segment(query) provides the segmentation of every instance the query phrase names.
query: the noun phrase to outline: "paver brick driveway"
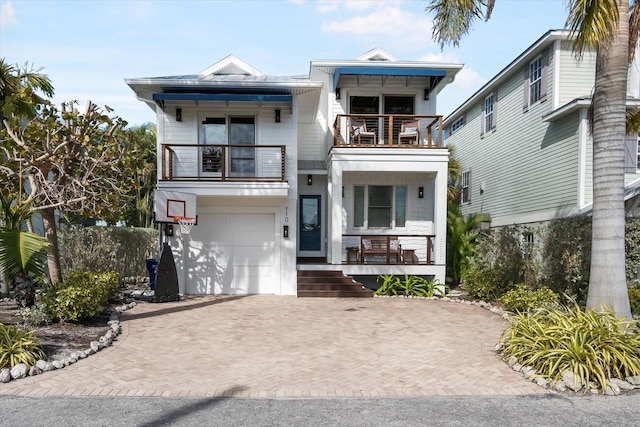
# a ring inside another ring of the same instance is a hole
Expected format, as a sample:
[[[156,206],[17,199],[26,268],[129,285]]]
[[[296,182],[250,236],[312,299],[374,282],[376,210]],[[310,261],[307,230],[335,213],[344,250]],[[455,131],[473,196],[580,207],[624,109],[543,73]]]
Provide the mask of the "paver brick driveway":
[[[142,303],[121,315],[123,332],[113,346],[63,369],[0,385],[0,394],[37,395],[197,396],[273,397],[479,395],[540,394],[546,391],[524,379],[500,360],[493,350],[504,325],[502,318],[482,308],[450,302],[387,298],[354,299],[302,298],[273,296],[220,297],[188,297],[179,302],[156,304]]]

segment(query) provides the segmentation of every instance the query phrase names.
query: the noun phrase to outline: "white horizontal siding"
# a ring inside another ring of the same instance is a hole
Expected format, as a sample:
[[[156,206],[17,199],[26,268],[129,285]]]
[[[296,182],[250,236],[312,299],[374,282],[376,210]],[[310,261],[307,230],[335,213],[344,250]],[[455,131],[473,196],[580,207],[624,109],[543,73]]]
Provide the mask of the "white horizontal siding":
[[[298,157],[302,160],[325,160],[328,150],[326,144],[325,132],[321,126],[317,124],[299,124],[298,129]]]

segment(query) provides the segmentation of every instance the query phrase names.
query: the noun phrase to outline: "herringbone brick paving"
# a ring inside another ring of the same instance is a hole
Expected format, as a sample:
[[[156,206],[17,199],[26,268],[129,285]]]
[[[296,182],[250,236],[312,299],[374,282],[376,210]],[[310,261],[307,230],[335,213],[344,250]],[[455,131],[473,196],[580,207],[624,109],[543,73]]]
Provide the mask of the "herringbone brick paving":
[[[450,395],[499,395],[538,394],[547,392],[510,369],[493,351],[505,323],[502,318],[480,307],[435,300],[380,298],[361,299],[339,298],[302,298],[275,296],[220,297],[187,297],[181,301],[158,304],[142,303],[121,315],[122,332],[113,346],[63,369],[0,385],[0,394],[26,395],[157,396],[218,396],[264,398],[319,397],[404,397]]]

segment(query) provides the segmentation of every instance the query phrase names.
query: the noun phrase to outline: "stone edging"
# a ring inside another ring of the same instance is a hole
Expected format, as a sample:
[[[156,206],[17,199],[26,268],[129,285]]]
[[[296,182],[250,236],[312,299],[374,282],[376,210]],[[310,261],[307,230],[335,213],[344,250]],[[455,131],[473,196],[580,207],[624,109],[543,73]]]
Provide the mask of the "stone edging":
[[[571,392],[583,394],[588,392],[592,394],[619,395],[624,392],[630,391],[634,389],[640,389],[640,376],[628,377],[624,380],[616,378],[609,378],[607,389],[602,393],[594,383],[585,384],[569,370],[563,372],[562,379],[554,383],[540,375],[536,374],[535,369],[529,366],[522,366],[513,355],[509,360],[503,359],[514,371],[521,373],[524,378],[542,387],[551,391],[562,392]],[[486,309],[500,316],[505,320],[511,320],[511,314],[502,308],[481,300],[466,300],[448,296],[440,297],[427,297],[378,295],[374,294],[375,298],[397,298],[408,299],[437,300],[461,303],[461,304],[478,306]],[[502,347],[504,343],[498,343],[495,349],[497,353]]]
[[[6,368],[0,369],[0,383],[6,383],[10,381],[37,375],[45,372],[63,368],[100,351],[105,348],[110,346],[121,332],[121,327],[119,319],[121,313],[132,308],[137,304],[134,301],[117,307],[110,312],[110,320],[106,323],[111,327],[108,331],[96,341],[92,341],[87,349],[72,352],[69,356],[58,360],[38,360],[34,366],[29,366],[25,364],[18,364],[10,368]]]

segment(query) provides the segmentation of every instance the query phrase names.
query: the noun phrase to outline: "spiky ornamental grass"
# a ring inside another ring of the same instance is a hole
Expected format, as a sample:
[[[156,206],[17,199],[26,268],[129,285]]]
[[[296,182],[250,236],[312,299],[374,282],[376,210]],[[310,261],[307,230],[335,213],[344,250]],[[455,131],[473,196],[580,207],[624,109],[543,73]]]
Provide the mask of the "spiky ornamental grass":
[[[565,370],[569,370],[585,384],[592,382],[597,384],[604,391],[608,384],[608,379],[616,377],[623,380],[628,377],[640,375],[640,335],[634,321],[628,321],[618,318],[610,311],[598,312],[591,310],[584,311],[577,305],[564,307],[541,309],[515,315],[511,320],[511,326],[503,332],[501,340],[504,344],[500,351],[505,359],[515,357],[520,365],[533,367],[537,374],[557,382]]]
[[[34,366],[39,359],[46,359],[44,352],[38,346],[33,331],[28,330],[12,325],[5,325],[0,323],[0,368],[10,368],[20,363],[30,366]]]

